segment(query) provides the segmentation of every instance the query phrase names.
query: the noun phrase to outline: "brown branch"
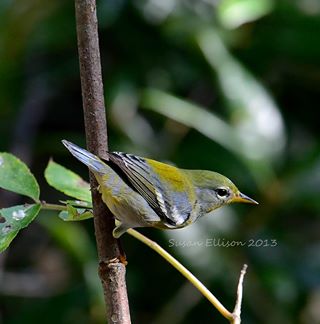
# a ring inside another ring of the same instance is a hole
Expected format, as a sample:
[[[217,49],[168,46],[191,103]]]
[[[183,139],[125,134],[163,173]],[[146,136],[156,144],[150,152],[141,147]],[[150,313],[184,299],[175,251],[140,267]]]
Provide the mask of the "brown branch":
[[[108,147],[106,119],[103,86],[101,72],[100,56],[97,25],[96,5],[95,0],[75,0],[75,6],[79,57],[83,105],[87,146],[88,150],[102,157],[106,157],[105,153]],[[95,233],[99,258],[99,273],[103,288],[107,312],[107,319],[109,323],[130,323],[130,317],[125,278],[125,266],[121,261],[122,257],[121,250],[119,243],[112,235],[112,231],[114,227],[114,221],[111,213],[101,199],[101,197],[97,190],[98,185],[93,175],[90,175],[90,181],[92,193]]]

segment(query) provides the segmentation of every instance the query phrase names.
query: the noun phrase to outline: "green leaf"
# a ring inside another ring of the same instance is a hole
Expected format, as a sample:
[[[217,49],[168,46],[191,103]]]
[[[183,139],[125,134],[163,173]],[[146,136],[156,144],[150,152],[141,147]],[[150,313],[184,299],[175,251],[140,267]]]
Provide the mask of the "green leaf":
[[[41,204],[33,204],[31,205],[21,205],[8,208],[0,209],[0,252],[4,251],[10,244],[20,230],[28,226],[35,218],[39,212],[41,208]]]
[[[226,46],[221,36],[213,29],[204,29],[198,35],[197,40],[201,50],[209,64],[217,75],[223,96],[230,112],[230,120],[231,126],[241,144],[241,150],[249,159],[267,161],[274,159],[282,151],[285,144],[285,133],[284,122],[278,106],[266,89],[230,52]]]
[[[92,211],[87,209],[80,208],[76,208],[71,205],[68,204],[67,207],[67,211],[63,211],[59,213],[59,216],[62,220],[67,221],[79,221],[88,219],[93,217]]]
[[[89,184],[85,181],[78,175],[70,170],[62,166],[51,160],[50,160],[47,167],[45,171],[45,177],[49,185],[71,197],[91,203],[91,197],[90,188]]]
[[[142,107],[153,110],[181,123],[197,130],[201,133],[209,138],[214,140],[221,145],[238,154],[242,154],[240,143],[241,144],[231,126],[229,125],[215,114],[198,105],[186,100],[178,98],[171,94],[160,90],[149,88],[142,92],[141,103]]]
[[[0,153],[0,187],[7,190],[12,191],[19,194],[27,196],[38,202],[40,193],[39,186],[35,178],[28,168],[23,162],[13,155],[8,153]]]
[[[218,16],[223,25],[228,28],[236,28],[246,23],[254,21],[267,14],[271,12],[274,4],[272,0],[223,0],[219,2],[217,9]]]

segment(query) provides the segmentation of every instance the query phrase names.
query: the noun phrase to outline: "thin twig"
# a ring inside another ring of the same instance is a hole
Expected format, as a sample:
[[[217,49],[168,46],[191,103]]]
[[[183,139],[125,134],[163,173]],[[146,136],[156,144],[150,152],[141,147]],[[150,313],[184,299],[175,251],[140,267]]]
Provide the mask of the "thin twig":
[[[242,269],[240,275],[238,283],[237,292],[237,297],[233,313],[232,312],[233,317],[233,321],[230,323],[235,324],[240,324],[241,322],[241,308],[243,292],[243,283],[244,277],[246,273],[247,267],[248,267],[247,264],[244,264]]]
[[[102,157],[106,157],[106,151],[108,147],[106,117],[103,86],[101,72],[100,56],[98,36],[96,5],[95,0],[75,0],[76,20],[82,94],[84,115],[87,146],[88,150]],[[113,217],[110,212],[102,201],[100,195],[97,190],[97,182],[91,173],[90,178],[93,206],[95,233],[99,258],[99,273],[103,288],[107,312],[107,319],[109,323],[121,323],[125,324],[130,323],[130,317],[125,278],[125,265],[121,261],[123,258],[122,251],[118,241],[112,237],[112,232],[114,225]]]

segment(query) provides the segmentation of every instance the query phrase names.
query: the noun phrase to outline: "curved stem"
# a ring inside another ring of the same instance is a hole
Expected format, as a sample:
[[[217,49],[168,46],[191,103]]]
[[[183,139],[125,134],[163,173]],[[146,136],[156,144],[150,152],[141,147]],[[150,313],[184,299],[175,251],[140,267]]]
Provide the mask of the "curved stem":
[[[167,261],[185,277],[197,288],[222,315],[232,323],[234,322],[234,317],[232,313],[228,311],[216,297],[206,288],[202,282],[197,279],[194,275],[179,262],[173,257],[165,250],[155,242],[151,240],[135,230],[130,229],[126,232],[148,246],[159,254]]]

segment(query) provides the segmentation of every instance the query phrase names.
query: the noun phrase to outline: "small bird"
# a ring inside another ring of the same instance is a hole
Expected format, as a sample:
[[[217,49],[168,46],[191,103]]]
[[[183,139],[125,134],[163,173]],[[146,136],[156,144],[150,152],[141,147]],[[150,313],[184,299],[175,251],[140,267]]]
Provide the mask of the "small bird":
[[[107,152],[107,160],[98,157],[84,149],[64,139],[62,142],[72,155],[87,166],[96,178],[99,184],[99,191],[102,195],[102,199],[119,222],[113,232],[113,237],[118,238],[130,228],[141,227],[153,227],[163,229],[173,229],[182,228],[193,223],[199,218],[224,205],[234,202],[240,202],[258,204],[256,201],[241,193],[235,185],[226,177],[216,172],[203,170],[190,170],[182,169],[150,159],[120,152]]]

